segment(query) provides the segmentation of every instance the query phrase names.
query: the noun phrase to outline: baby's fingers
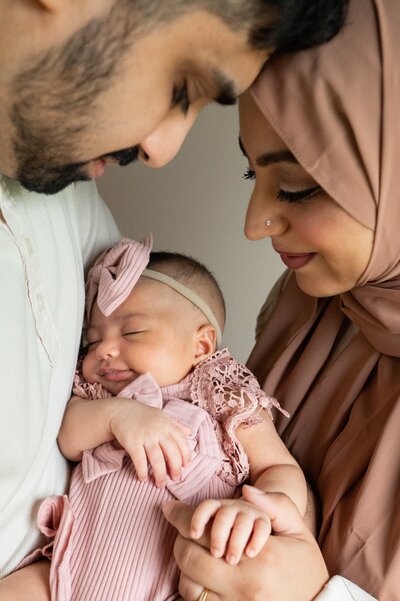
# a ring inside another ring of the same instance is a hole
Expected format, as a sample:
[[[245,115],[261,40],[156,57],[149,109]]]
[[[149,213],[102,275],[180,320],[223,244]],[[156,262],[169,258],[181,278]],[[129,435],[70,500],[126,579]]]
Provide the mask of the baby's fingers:
[[[153,472],[154,479],[157,487],[162,487],[165,485],[167,472],[166,469],[166,464],[163,452],[159,444],[157,443],[145,445],[145,449],[147,456],[147,458],[152,468]]]
[[[211,519],[221,507],[221,500],[216,500],[210,499],[200,503],[198,507],[195,510],[192,517],[190,527],[190,536],[194,539],[200,538],[203,534],[206,526]]]
[[[251,537],[247,546],[245,552],[248,557],[255,557],[261,550],[267,541],[269,536],[271,532],[271,522],[267,519],[261,518],[257,518],[254,522],[253,531]]]
[[[247,514],[239,511],[236,515],[230,515],[224,520],[224,524],[220,525],[218,520],[219,514],[215,518],[212,530],[211,537],[213,542],[214,536],[214,528],[219,530],[218,535],[219,544],[223,541],[229,540],[226,550],[225,558],[229,564],[234,565],[238,563],[253,533],[254,518]]]
[[[130,447],[126,449],[130,455],[131,459],[136,471],[136,474],[139,480],[143,481],[147,480],[148,476],[148,463],[146,453],[143,445],[130,445]]]
[[[191,452],[187,437],[190,435],[190,429],[189,429],[178,422],[174,420],[171,420],[175,427],[171,432],[170,430],[170,436],[174,439],[175,443],[178,447],[181,455],[182,461],[182,465],[185,466],[189,464],[191,460]]]
[[[177,443],[174,438],[170,437],[160,442],[160,445],[166,461],[168,465],[170,477],[175,481],[179,481],[180,476],[183,462],[183,458],[179,447]]]
[[[190,462],[192,457],[190,448],[187,437],[183,435],[180,431],[179,436],[175,437],[176,444],[178,445],[180,453],[182,458],[183,466],[187,466]]]

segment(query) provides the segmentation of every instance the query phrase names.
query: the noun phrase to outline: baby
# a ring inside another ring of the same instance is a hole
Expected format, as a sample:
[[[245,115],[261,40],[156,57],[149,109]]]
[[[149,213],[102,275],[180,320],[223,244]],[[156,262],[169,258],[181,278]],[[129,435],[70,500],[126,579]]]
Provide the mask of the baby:
[[[69,459],[80,462],[74,469],[68,496],[47,498],[39,510],[39,527],[51,540],[41,553],[51,558],[51,591],[53,601],[173,601],[180,598],[178,591],[179,572],[172,555],[176,533],[163,516],[161,508],[166,501],[177,499],[197,507],[192,520],[192,536],[198,539],[211,522],[211,552],[232,564],[239,562],[243,552],[250,557],[257,555],[267,540],[272,527],[266,515],[239,497],[241,485],[247,481],[265,491],[279,491],[290,495],[303,515],[306,507],[306,484],[301,470],[276,433],[272,423],[271,408],[280,405],[261,390],[252,374],[232,357],[226,349],[218,350],[225,319],[224,301],[216,281],[206,268],[190,258],[172,253],[151,253],[152,239],[148,236],[140,243],[125,238],[98,259],[88,275],[87,285],[86,324],[87,352],[75,378],[74,395],[68,404],[58,440],[61,451]]]

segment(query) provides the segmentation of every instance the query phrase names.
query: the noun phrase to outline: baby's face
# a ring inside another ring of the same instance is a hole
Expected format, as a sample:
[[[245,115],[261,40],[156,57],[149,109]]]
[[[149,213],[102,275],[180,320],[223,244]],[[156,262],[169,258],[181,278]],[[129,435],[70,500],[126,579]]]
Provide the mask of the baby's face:
[[[196,334],[199,327],[206,322],[204,316],[183,297],[166,285],[147,278],[140,278],[130,295],[112,314],[106,317],[101,312],[96,302],[93,306],[90,323],[87,331],[88,351],[83,363],[83,374],[86,380],[91,383],[97,382],[115,396],[131,382],[143,373],[150,372],[160,387],[179,382],[190,372],[195,364],[197,338]]]

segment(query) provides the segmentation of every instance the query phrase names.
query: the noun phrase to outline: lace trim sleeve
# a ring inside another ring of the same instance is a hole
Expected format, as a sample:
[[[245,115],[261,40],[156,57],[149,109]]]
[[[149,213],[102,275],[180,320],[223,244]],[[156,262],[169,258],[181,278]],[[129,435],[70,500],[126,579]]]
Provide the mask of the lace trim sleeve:
[[[262,421],[261,412],[264,408],[273,420],[272,406],[278,409],[287,416],[287,412],[283,411],[275,398],[267,396],[261,389],[255,377],[248,368],[236,361],[225,348],[213,354],[211,358],[199,365],[193,374],[191,395],[193,402],[207,411],[221,427],[218,433],[224,451],[229,460],[224,462],[221,477],[231,484],[239,484],[247,478],[249,473],[249,466],[247,456],[236,435],[236,431],[239,426],[250,427]]]

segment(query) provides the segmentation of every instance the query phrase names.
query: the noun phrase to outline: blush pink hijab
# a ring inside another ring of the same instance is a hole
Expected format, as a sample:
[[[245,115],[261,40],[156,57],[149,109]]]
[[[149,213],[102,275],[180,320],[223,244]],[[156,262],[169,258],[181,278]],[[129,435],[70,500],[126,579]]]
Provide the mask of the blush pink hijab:
[[[277,417],[277,427],[283,439],[300,463],[321,500],[322,514],[319,542],[331,573],[345,576],[382,601],[400,599],[400,8],[398,0],[351,0],[347,25],[333,41],[314,49],[275,58],[269,62],[252,89],[253,96],[262,112],[302,165],[342,208],[376,233],[371,260],[357,287],[340,296],[327,299],[314,299],[299,290],[293,273],[263,323],[263,331],[247,363],[268,393],[274,395],[293,417],[288,421]]]

